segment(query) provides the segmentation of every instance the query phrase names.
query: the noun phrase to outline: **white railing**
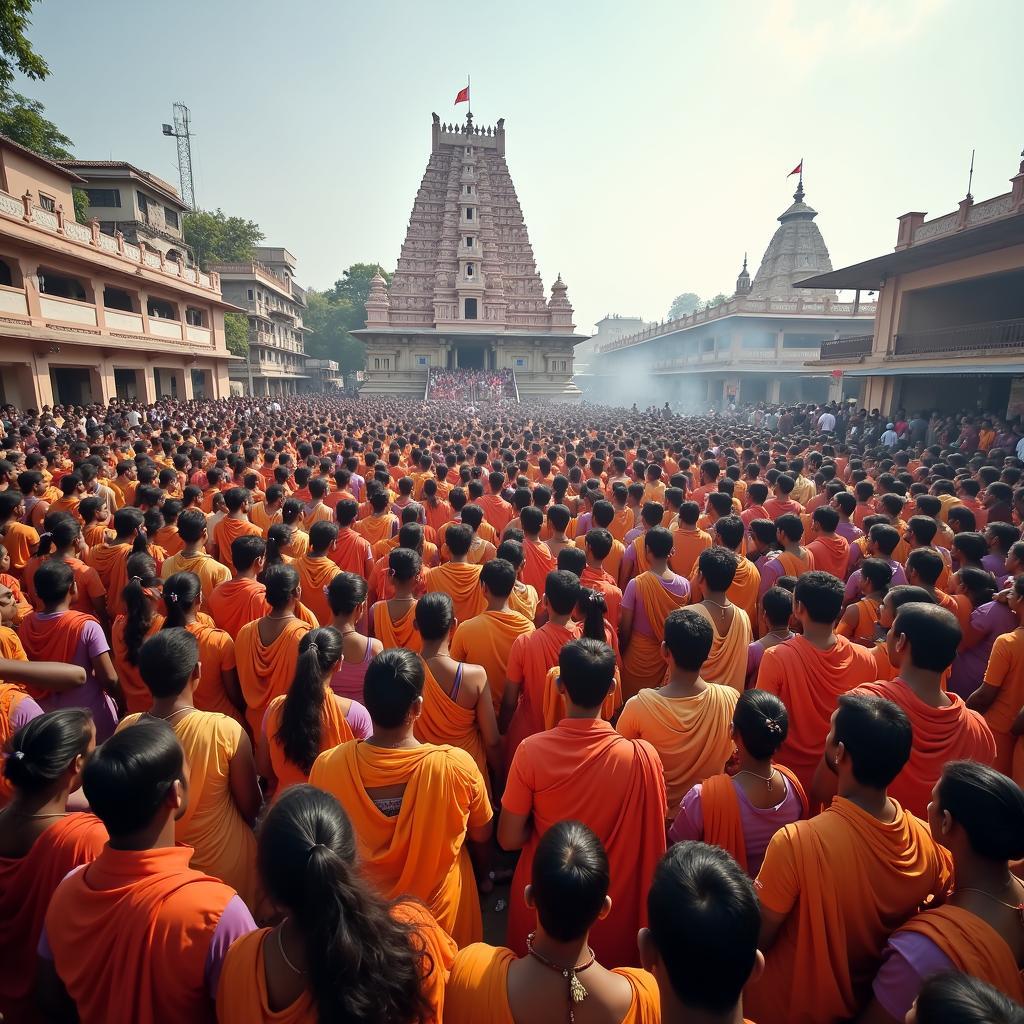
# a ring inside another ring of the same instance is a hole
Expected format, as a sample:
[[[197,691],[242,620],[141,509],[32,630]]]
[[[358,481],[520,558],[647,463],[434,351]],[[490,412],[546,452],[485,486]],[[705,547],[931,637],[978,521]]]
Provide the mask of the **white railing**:
[[[11,288],[6,286],[0,286],[0,312],[15,314],[21,316],[28,316],[27,296],[23,290]]]
[[[63,322],[96,327],[97,323],[97,313],[94,305],[77,301],[41,294],[40,299],[40,308],[43,315]]]
[[[143,333],[143,322],[141,314],[130,312],[105,309],[104,316],[108,328],[137,333]]]
[[[211,342],[211,333],[209,329],[203,327],[191,325],[186,325],[186,334],[187,340],[195,342],[198,344],[209,345]]]
[[[182,340],[182,325],[180,322],[167,319],[150,316],[149,321],[150,333],[157,337],[178,341]]]

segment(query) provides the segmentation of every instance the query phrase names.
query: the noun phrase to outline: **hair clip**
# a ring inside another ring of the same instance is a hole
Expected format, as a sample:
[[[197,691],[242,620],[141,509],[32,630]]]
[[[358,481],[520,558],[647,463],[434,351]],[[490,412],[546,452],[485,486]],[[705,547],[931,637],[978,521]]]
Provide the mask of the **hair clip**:
[[[16,750],[9,755],[13,760],[20,761],[25,759],[25,753],[21,750]]]
[[[179,600],[179,596],[176,592],[172,592],[164,596],[173,603],[177,603]]]
[[[129,578],[129,583],[133,584],[137,584],[141,585],[143,581],[141,577],[136,575]]]

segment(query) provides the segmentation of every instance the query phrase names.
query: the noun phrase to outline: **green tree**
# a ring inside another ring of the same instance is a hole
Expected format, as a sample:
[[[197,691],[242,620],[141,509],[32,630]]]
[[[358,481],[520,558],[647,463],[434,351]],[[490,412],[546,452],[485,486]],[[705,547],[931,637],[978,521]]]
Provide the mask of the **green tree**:
[[[323,291],[308,290],[304,322],[311,332],[306,338],[305,345],[306,354],[310,357],[337,360],[345,372],[365,368],[365,345],[349,333],[365,325],[365,303],[369,293],[370,282],[379,269],[375,263],[358,263],[349,267],[331,287]],[[385,280],[390,283],[390,275],[384,273]]]
[[[226,347],[231,354],[239,356],[247,356],[249,349],[248,335],[249,331],[248,319],[244,314],[230,312],[225,314],[225,333]]]
[[[49,73],[49,67],[43,58],[34,51],[26,35],[30,20],[29,16],[36,0],[3,0],[0,4],[0,89],[5,90],[10,86],[16,69],[30,79],[45,79]]]
[[[73,155],[71,151],[72,140],[45,116],[43,104],[20,94],[0,88],[0,132],[26,148],[51,159],[70,159]]]
[[[188,213],[183,217],[182,228],[185,242],[191,246],[198,262],[205,270],[211,262],[244,262],[252,259],[254,247],[266,237],[257,223],[240,217],[228,216],[219,208],[215,211],[197,211]]]
[[[714,307],[728,301],[729,297],[723,293],[718,293],[712,298],[707,300],[706,305],[709,307]]]
[[[700,302],[699,296],[695,293],[690,292],[686,292],[679,295],[674,299],[668,312],[668,319],[673,320],[686,316],[694,312]]]

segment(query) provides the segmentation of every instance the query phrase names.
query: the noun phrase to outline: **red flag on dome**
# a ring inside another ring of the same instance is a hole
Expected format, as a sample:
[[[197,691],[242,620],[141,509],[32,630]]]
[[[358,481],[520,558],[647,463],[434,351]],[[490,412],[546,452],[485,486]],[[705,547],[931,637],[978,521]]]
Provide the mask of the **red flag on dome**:
[[[802,172],[802,159],[797,165],[787,176],[787,177],[803,173]]]
[[[468,85],[459,91],[454,101],[456,105],[462,102],[469,102],[469,85]]]

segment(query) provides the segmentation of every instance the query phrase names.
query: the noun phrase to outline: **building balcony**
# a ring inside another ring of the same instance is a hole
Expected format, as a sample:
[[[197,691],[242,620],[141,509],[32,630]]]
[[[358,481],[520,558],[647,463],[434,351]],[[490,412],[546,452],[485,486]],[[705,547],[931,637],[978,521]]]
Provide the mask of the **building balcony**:
[[[802,369],[806,362],[815,355],[815,349],[797,348],[770,349],[724,349],[716,351],[692,352],[674,358],[653,362],[651,369],[657,373],[674,373],[684,369],[712,370],[768,371],[770,367],[788,367],[791,372]]]
[[[852,359],[871,355],[873,339],[872,335],[864,335],[829,340],[822,343],[819,356],[819,360],[845,359]]]
[[[1017,318],[923,331],[898,333],[894,340],[892,355],[896,357],[925,357],[963,353],[975,354],[988,352],[999,353],[1024,351],[1024,318]]]
[[[258,281],[274,289],[278,294],[288,298],[292,297],[294,283],[280,278],[260,263],[256,261],[237,261],[214,263],[217,273],[227,280],[244,281]]]

